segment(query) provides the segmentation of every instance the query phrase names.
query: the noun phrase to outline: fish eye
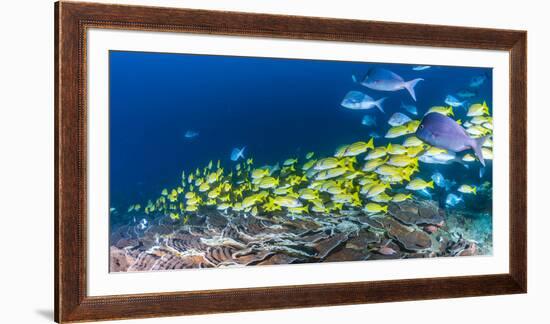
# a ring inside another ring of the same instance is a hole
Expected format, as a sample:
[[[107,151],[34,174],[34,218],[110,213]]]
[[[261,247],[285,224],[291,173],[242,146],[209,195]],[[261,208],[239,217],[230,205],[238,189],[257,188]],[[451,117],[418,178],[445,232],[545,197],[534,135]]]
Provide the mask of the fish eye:
[[[420,129],[423,129],[424,127],[423,123],[422,125],[419,126]]]

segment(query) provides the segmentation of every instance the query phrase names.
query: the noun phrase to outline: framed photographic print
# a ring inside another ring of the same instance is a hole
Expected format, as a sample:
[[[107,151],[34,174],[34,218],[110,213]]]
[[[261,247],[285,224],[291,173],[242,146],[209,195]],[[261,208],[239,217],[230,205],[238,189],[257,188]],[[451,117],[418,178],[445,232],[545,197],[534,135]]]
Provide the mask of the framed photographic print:
[[[55,317],[58,322],[99,320],[456,297],[525,293],[527,285],[526,268],[526,32],[520,31],[133,6],[59,2],[55,6],[56,34],[56,266]]]

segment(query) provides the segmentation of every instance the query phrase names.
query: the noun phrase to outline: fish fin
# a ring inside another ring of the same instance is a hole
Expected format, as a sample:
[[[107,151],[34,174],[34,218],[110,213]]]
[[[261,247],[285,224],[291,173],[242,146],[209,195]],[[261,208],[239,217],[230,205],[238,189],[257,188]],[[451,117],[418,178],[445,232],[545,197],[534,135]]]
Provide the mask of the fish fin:
[[[476,156],[482,165],[484,167],[485,167],[485,163],[481,149],[483,144],[488,137],[489,136],[483,136],[483,137],[472,139],[473,143],[472,148]]]
[[[425,80],[421,78],[417,78],[406,82],[404,84],[404,88],[407,89],[414,101],[416,101],[416,97],[415,93],[414,88],[418,82]]]
[[[383,109],[382,104],[387,98],[388,97],[384,97],[374,102],[374,104],[381,112],[385,114],[385,111]]]
[[[355,83],[359,83],[358,82],[356,77],[353,73],[351,77],[353,79],[351,80]]]

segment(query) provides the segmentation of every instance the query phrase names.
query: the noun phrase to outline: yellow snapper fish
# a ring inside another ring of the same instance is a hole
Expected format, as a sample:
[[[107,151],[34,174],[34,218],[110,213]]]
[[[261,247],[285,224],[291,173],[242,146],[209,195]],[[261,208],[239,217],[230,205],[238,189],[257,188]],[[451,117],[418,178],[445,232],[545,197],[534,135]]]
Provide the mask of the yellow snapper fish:
[[[198,206],[196,205],[187,205],[185,209],[185,211],[189,212],[193,212],[198,210]]]
[[[474,186],[472,186],[464,184],[458,188],[458,191],[462,193],[469,194],[471,193],[475,195],[477,194],[477,188]]]
[[[205,192],[209,190],[210,189],[210,185],[206,182],[202,183],[199,187],[199,191],[201,192]]]
[[[315,212],[316,213],[328,213],[329,211],[323,204],[319,205],[315,204],[311,207],[311,211]]]
[[[178,213],[171,212],[169,215],[171,219],[175,221],[175,220],[179,220],[180,217]]]
[[[269,176],[261,179],[261,180],[259,183],[259,187],[263,189],[268,189],[276,187],[278,184],[279,186],[279,180],[278,178],[276,179],[270,176]]]
[[[407,184],[406,189],[411,190],[422,190],[426,188],[430,188],[433,189],[434,187],[434,180],[427,182],[425,180],[418,178],[416,178],[412,180]]]
[[[340,145],[340,147],[339,145],[335,151],[334,156],[335,157],[340,158],[341,156],[342,158],[345,152],[349,146],[350,145]]]
[[[231,204],[229,203],[221,203],[217,205],[216,209],[222,211],[227,211],[230,207],[231,209]]]
[[[362,169],[362,171],[366,172],[370,172],[375,170],[378,167],[382,165],[388,161],[389,159],[389,157],[383,158],[385,159],[380,158],[369,160],[366,162]]]
[[[472,154],[468,153],[466,154],[462,157],[462,160],[465,162],[474,162],[476,159]]]
[[[214,184],[213,183],[218,181],[219,178],[219,174],[217,173],[210,173],[208,176],[206,181],[210,184]]]
[[[343,176],[347,180],[352,180],[357,178],[363,175],[363,172],[359,171],[351,171],[353,172],[349,172]]]
[[[369,190],[367,196],[367,198],[371,198],[376,196],[384,192],[386,191],[384,190],[391,188],[389,184],[382,183],[372,186]]]
[[[273,203],[279,206],[290,208],[302,207],[303,205],[298,199],[290,196],[279,196],[274,198],[273,199]]]
[[[420,153],[424,152],[425,148],[424,146],[416,146],[412,147],[408,147],[407,152],[407,156],[412,157],[417,157]]]
[[[425,153],[424,155],[429,156],[437,156],[439,155],[448,153],[449,152],[445,149],[440,148],[436,147],[430,147]]]
[[[405,135],[413,133],[411,132],[410,132],[407,126],[403,125],[398,125],[400,126],[394,126],[390,128],[387,132],[385,136],[385,138],[396,138]]]
[[[324,191],[330,194],[336,195],[337,194],[341,194],[345,192],[346,190],[340,186],[336,184],[332,184]]]
[[[421,122],[422,121],[416,120],[412,120],[405,124],[408,130],[408,134],[411,134],[416,132]]]
[[[493,160],[493,152],[490,148],[482,147],[482,154],[484,159],[487,160]]]
[[[266,169],[259,168],[257,169],[252,170],[251,175],[252,179],[260,179],[264,177],[265,176],[269,175],[269,171],[270,170]]]
[[[329,158],[324,158],[319,160],[314,166],[313,168],[320,171],[338,167],[343,165],[345,161],[332,157],[327,157]]]
[[[305,157],[305,158],[309,160],[310,159],[314,156],[315,153],[313,152],[308,152]]]
[[[335,178],[340,176],[346,173],[349,169],[348,168],[340,167],[336,167],[338,168],[334,168],[321,171],[315,176],[315,180],[325,180]]]
[[[244,209],[241,202],[236,202],[238,203],[235,203],[232,207],[233,210],[239,212],[243,210]]]
[[[214,189],[208,192],[208,198],[213,199],[217,198],[221,193],[222,186],[219,186]]]
[[[305,188],[298,191],[298,193],[300,196],[300,198],[307,200],[312,200],[319,199],[319,194],[317,191],[307,188]]]
[[[389,165],[399,167],[404,167],[413,164],[418,164],[418,159],[410,157],[406,155],[395,155],[391,157],[387,163]]]
[[[407,152],[407,148],[404,146],[397,144],[393,144],[389,143],[386,149],[387,153],[391,155],[397,155],[404,154]]]
[[[359,206],[361,203],[360,198],[359,200],[358,192],[353,193],[355,194],[337,194],[332,196],[331,199],[333,202],[338,203],[347,204],[351,204],[355,206]]]
[[[306,176],[291,175],[286,178],[289,185],[292,186],[299,184],[302,182],[308,181]]]
[[[493,130],[493,123],[491,122],[486,122],[482,124],[482,127],[491,131]]]
[[[346,147],[344,151],[342,156],[346,157],[355,156],[366,152],[368,148],[373,149],[374,147],[373,142],[373,138],[372,138],[367,142],[361,142],[363,141],[356,142]]]
[[[360,194],[364,195],[368,194],[369,190],[374,186],[380,183],[381,182],[377,181],[372,183],[367,183],[361,186],[360,190],[359,191]]]
[[[307,213],[308,211],[308,206],[306,205],[307,206],[297,207],[288,207],[288,211],[292,214],[300,214]]]
[[[492,123],[492,117],[488,116],[480,115],[482,116],[476,116],[470,119],[470,123],[477,125],[481,125],[485,123],[490,122]]]
[[[296,164],[298,161],[298,159],[296,158],[292,159],[288,159],[283,162],[283,166],[290,166]]]
[[[392,201],[392,197],[386,193],[384,192],[380,194],[373,197],[372,198],[371,200],[375,202],[382,203],[386,203]]]
[[[489,109],[485,101],[484,100],[483,104],[477,103],[471,105],[468,110],[467,115],[467,116],[472,117],[485,115],[489,115]]]
[[[398,193],[392,197],[392,202],[402,202],[412,198],[412,194],[408,194]]]
[[[255,206],[251,209],[250,214],[253,216],[257,216],[258,214],[258,210],[257,206]]]
[[[194,184],[196,185],[194,186],[199,186],[203,184],[204,182],[205,181],[201,178],[196,178]]]
[[[433,106],[427,111],[425,115],[426,115],[433,112],[442,114],[446,116],[454,116],[453,107],[451,106],[447,107],[441,106]]]
[[[201,203],[202,201],[200,197],[193,197],[186,200],[187,205],[197,205]]]
[[[245,197],[241,203],[242,208],[245,209],[246,209],[253,206],[261,201],[262,199],[256,195],[252,195],[252,196]]]
[[[474,125],[465,129],[467,133],[473,136],[482,136],[488,134],[490,131],[479,125]]]
[[[374,173],[370,173],[369,175],[366,175],[362,177],[357,181],[359,185],[363,185],[377,182],[377,180],[378,176]]]
[[[292,193],[292,187],[278,187],[273,190],[273,193],[276,195],[286,195],[290,193]]]
[[[163,196],[167,196],[168,194],[168,190],[167,189],[163,189],[161,193]]]
[[[424,142],[413,135],[406,138],[402,145],[406,147],[415,147],[420,146],[424,144]]]
[[[374,159],[381,158],[387,155],[387,149],[384,145],[384,147],[376,147],[365,156],[364,160],[370,160]]]
[[[375,170],[376,173],[380,175],[389,176],[396,175],[405,176],[405,179],[408,178],[408,174],[405,169],[400,168],[398,167],[387,165],[382,165]]]
[[[310,169],[316,164],[317,160],[316,159],[312,159],[303,164],[302,169],[304,171],[306,171]]]
[[[371,214],[382,212],[386,212],[388,211],[388,207],[387,205],[383,206],[379,204],[375,203],[367,203],[363,209],[366,213]]]

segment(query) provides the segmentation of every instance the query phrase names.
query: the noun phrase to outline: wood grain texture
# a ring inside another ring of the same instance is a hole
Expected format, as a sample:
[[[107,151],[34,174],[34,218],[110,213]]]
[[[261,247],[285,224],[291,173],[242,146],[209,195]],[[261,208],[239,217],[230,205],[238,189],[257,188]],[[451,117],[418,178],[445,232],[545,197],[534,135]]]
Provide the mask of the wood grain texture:
[[[526,149],[527,137],[526,32],[520,31],[335,19],[197,10],[84,3],[58,2],[55,6],[55,316],[56,322],[68,322],[197,314],[302,307],[335,305],[520,293],[525,293],[527,288],[527,154]],[[502,50],[510,52],[510,272],[506,274],[331,284],[220,290],[134,295],[88,297],[86,283],[87,209],[86,66],[86,32],[88,28],[138,30],[320,40],[348,42]]]

